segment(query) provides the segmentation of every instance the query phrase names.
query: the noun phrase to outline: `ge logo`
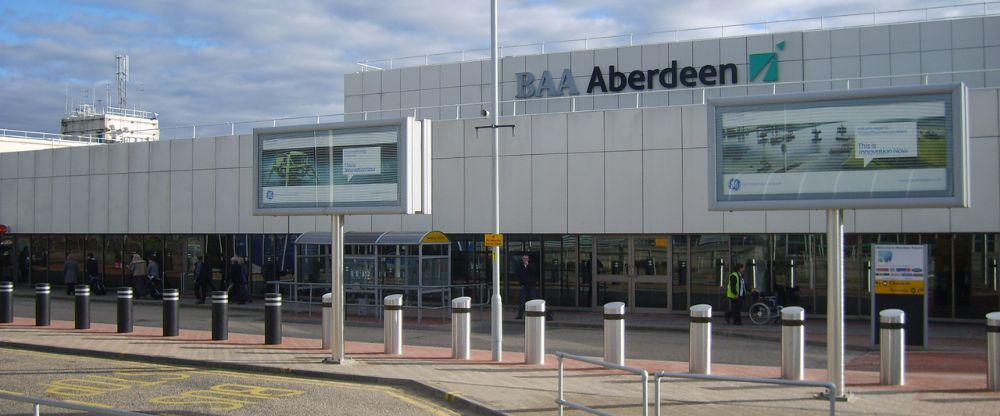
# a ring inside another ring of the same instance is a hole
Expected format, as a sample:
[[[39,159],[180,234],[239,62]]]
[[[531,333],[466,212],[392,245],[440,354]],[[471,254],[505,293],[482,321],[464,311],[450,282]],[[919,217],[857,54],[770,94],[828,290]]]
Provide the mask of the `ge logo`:
[[[273,200],[274,198],[274,192],[272,191],[267,191],[266,196],[267,199],[269,200]]]
[[[741,182],[738,178],[734,178],[730,180],[728,184],[728,188],[732,191],[738,191],[741,186]]]

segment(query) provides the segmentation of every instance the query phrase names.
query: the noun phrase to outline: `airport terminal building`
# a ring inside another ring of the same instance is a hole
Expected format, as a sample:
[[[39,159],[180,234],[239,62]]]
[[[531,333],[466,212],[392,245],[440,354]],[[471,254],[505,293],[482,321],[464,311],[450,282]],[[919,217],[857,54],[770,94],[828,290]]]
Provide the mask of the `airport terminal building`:
[[[509,56],[501,58],[501,124],[514,126],[500,130],[500,175],[503,295],[509,306],[518,300],[519,284],[507,270],[526,253],[540,266],[542,294],[551,308],[596,309],[609,300],[623,300],[633,312],[685,312],[689,306],[703,302],[726,310],[725,290],[719,286],[720,265],[725,274],[736,263],[752,263],[753,284],[763,293],[794,285],[798,288],[799,303],[811,314],[826,313],[826,212],[822,210],[714,211],[708,209],[708,113],[704,102],[713,98],[936,84],[965,83],[971,204],[966,208],[845,209],[845,311],[848,316],[870,316],[870,295],[866,268],[873,244],[918,244],[928,246],[930,318],[977,319],[1000,306],[995,266],[1000,250],[1000,16],[983,16],[685,40],[595,49],[582,40],[576,50]],[[293,270],[311,262],[323,277],[325,248],[292,248],[299,236],[331,230],[328,216],[254,216],[253,141],[251,133],[0,154],[0,222],[11,230],[1,240],[0,273],[38,282],[62,283],[61,268],[67,253],[95,252],[110,286],[126,273],[121,263],[133,252],[161,257],[168,282],[182,282],[198,255],[226,259],[234,255],[250,257],[256,280],[295,279]],[[491,107],[491,61],[476,60],[390,69],[372,69],[345,75],[344,120],[385,119],[409,116],[432,120],[433,212],[429,215],[347,215],[346,230],[361,237],[383,232],[443,232],[449,243],[451,285],[488,285],[492,261],[482,238],[493,230],[492,140],[481,110]],[[799,142],[835,143],[838,126],[831,124],[799,131]],[[352,249],[351,255],[401,256],[420,247],[402,244]],[[25,258],[30,259],[30,276],[21,276]]]

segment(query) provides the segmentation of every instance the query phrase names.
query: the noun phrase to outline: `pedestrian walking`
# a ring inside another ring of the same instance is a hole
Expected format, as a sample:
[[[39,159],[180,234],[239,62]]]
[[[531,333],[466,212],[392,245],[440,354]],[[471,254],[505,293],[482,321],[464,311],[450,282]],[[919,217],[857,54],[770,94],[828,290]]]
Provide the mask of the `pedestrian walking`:
[[[133,253],[131,261],[127,266],[129,272],[131,276],[131,284],[134,291],[134,295],[136,299],[143,299],[148,295],[149,289],[147,269],[147,262],[137,253]]]
[[[72,253],[69,253],[64,263],[64,282],[66,286],[66,291],[67,295],[74,295],[75,286],[79,279],[80,272],[79,269],[79,265]]]
[[[743,274],[745,267],[742,263],[738,263],[735,270],[730,274],[726,287],[726,294],[730,301],[730,307],[725,316],[726,323],[732,323],[736,325],[742,325],[741,317],[742,305],[742,300],[746,295],[746,286]]]
[[[203,256],[199,256],[195,265],[195,295],[198,299],[198,304],[204,304],[207,296],[213,291],[215,291],[215,287],[212,281],[212,267]]]
[[[530,256],[527,254],[522,255],[522,262],[517,265],[515,269],[515,275],[521,284],[521,298],[516,319],[523,319],[525,308],[525,303],[529,300],[534,299],[538,297],[538,270],[530,260]]]

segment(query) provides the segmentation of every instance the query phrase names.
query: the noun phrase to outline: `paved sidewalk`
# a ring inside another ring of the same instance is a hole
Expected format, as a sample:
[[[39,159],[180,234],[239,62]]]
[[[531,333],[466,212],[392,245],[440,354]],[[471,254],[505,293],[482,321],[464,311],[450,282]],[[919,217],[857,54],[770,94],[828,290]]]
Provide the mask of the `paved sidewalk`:
[[[263,337],[231,333],[229,341],[211,341],[211,332],[182,330],[179,337],[163,338],[160,328],[138,327],[133,334],[116,334],[114,325],[93,324],[90,330],[74,330],[72,321],[54,321],[52,327],[34,327],[34,318],[18,317],[13,324],[0,324],[0,344],[15,347],[237,369],[417,385],[431,396],[463,403],[476,413],[499,413],[521,415],[550,415],[557,412],[557,358],[547,355],[545,365],[525,365],[520,352],[505,352],[503,363],[490,362],[490,351],[474,351],[472,361],[451,360],[449,348],[405,346],[403,356],[385,356],[381,344],[348,342],[345,348],[351,363],[343,365],[322,364],[328,352],[320,349],[320,340],[285,337],[282,346],[263,346]],[[962,351],[913,351],[908,354],[907,386],[900,387],[878,386],[877,355],[867,354],[848,364],[847,383],[856,400],[837,404],[838,414],[941,415],[1000,415],[1000,393],[985,392],[984,347],[977,350],[968,342]],[[714,415],[718,414],[773,415],[778,411],[793,414],[826,414],[828,402],[812,398],[821,389],[689,380],[666,380],[663,389],[665,414]],[[567,361],[566,398],[615,414],[641,414],[641,389],[638,377]],[[779,370],[773,366],[732,365],[715,364],[713,374],[765,377],[779,377]],[[687,371],[687,362],[628,360],[626,365],[654,371]],[[806,370],[807,380],[825,380],[825,370]],[[556,316],[566,324],[573,324],[574,314],[566,313]],[[765,329],[745,328],[748,332]]]

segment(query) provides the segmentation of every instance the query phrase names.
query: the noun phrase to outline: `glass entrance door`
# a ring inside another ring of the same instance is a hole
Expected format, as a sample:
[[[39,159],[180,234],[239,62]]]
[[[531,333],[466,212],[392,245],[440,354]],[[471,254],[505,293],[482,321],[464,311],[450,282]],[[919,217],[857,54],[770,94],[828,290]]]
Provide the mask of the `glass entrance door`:
[[[595,244],[596,274],[594,295],[595,307],[616,301],[624,302],[630,311],[666,311],[670,306],[670,281],[671,269],[669,239],[665,236],[599,236]]]

